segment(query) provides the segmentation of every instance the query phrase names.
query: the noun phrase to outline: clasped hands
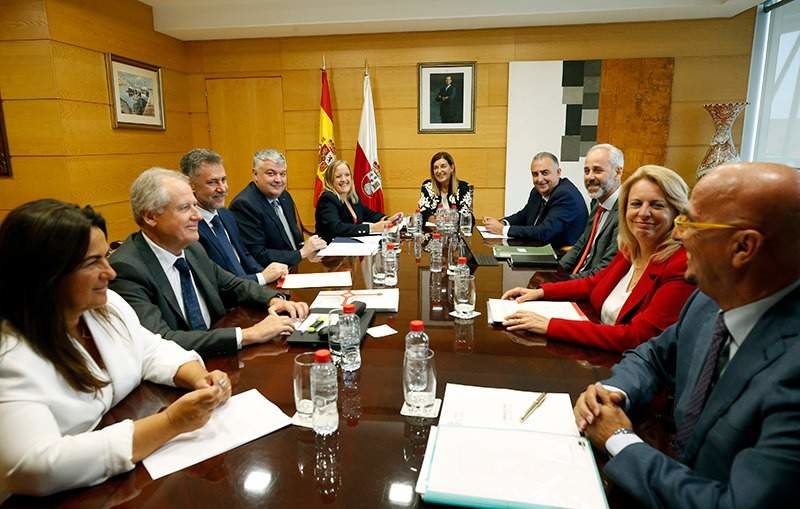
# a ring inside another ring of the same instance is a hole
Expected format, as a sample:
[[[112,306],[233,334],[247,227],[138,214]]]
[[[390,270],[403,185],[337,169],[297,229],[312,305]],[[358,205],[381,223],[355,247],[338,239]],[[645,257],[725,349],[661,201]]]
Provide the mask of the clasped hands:
[[[242,330],[242,346],[257,343],[262,343],[277,337],[290,334],[295,330],[296,321],[305,319],[309,312],[308,303],[291,301],[275,297],[268,304],[268,316],[252,326]]]
[[[534,312],[528,311],[518,311],[504,318],[502,325],[510,331],[523,330],[538,334],[546,334],[549,324],[550,319]],[[544,292],[540,289],[531,289],[516,287],[504,293],[501,298],[505,300],[513,299],[519,302],[538,300],[544,296]]]
[[[495,218],[487,216],[483,218],[483,224],[490,233],[497,234],[502,234],[505,226],[501,221]]]
[[[598,382],[587,387],[577,400],[573,410],[574,416],[579,430],[585,434],[596,448],[604,449],[607,441],[616,430],[623,428],[631,428],[632,424],[623,409],[625,397],[622,392],[609,390]]]

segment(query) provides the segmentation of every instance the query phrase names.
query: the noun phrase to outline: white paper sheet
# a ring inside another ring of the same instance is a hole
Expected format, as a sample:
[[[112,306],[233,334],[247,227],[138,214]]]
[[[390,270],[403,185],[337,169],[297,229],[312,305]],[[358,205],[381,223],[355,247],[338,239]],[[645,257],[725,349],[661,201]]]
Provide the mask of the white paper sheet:
[[[383,324],[374,327],[368,328],[366,332],[371,336],[375,338],[380,338],[396,334],[399,332],[387,324]]]
[[[305,273],[299,274],[286,274],[279,288],[286,289],[309,288],[338,287],[348,287],[352,286],[352,280],[350,271],[344,271],[340,272]]]
[[[396,288],[378,288],[374,289],[348,290],[342,291],[336,290],[320,291],[310,306],[313,309],[324,309],[341,308],[344,304],[356,301],[364,302],[368,309],[370,309],[381,312],[397,312],[399,305],[399,290]]]
[[[501,323],[505,317],[519,310],[535,312],[549,318],[560,318],[570,320],[587,320],[585,314],[579,309],[575,303],[566,301],[531,301],[519,303],[513,300],[492,299],[488,299],[487,306],[487,317],[489,323]]]
[[[483,239],[508,239],[509,237],[505,235],[501,234],[496,234],[489,232],[486,226],[476,226]]]
[[[317,256],[323,257],[332,256],[368,256],[373,254],[378,248],[377,244],[371,243],[367,244],[360,242],[334,242],[318,252]]]
[[[204,427],[198,430],[177,436],[142,461],[150,476],[154,480],[205,460],[232,449],[291,424],[291,418],[285,414],[276,406],[255,389],[232,396],[226,404],[216,409]]]
[[[563,434],[578,437],[580,433],[575,423],[570,396],[565,393],[548,393],[544,401],[523,423],[518,422],[541,393],[498,388],[491,388],[448,383],[445,390],[444,401],[439,423],[440,426],[460,426],[511,429],[516,429]]]
[[[378,245],[382,239],[382,235],[376,234],[377,235],[362,236],[352,237],[353,239],[365,244]]]

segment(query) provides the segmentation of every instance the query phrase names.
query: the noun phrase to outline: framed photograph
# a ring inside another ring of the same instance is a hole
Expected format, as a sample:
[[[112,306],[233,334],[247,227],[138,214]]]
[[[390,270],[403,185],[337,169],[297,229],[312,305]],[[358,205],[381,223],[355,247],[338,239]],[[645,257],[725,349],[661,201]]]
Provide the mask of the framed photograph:
[[[0,177],[11,177],[11,164],[5,125],[2,104],[2,97],[0,97]]]
[[[135,128],[165,130],[165,120],[161,71],[159,67],[135,61],[112,54],[107,54],[107,67],[109,87],[112,109],[113,128]]]
[[[463,62],[459,63],[418,63],[418,133],[475,133],[475,62]]]

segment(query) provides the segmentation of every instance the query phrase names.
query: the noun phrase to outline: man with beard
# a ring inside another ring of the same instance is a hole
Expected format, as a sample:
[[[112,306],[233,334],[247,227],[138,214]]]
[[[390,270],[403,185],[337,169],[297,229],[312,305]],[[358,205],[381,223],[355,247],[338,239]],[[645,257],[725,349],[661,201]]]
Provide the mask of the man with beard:
[[[610,144],[598,144],[589,149],[586,155],[584,165],[584,184],[592,201],[590,216],[593,220],[587,223],[585,230],[574,246],[559,262],[563,270],[573,278],[588,276],[605,267],[613,258],[617,251],[618,219],[618,196],[624,164],[624,156],[621,150]]]

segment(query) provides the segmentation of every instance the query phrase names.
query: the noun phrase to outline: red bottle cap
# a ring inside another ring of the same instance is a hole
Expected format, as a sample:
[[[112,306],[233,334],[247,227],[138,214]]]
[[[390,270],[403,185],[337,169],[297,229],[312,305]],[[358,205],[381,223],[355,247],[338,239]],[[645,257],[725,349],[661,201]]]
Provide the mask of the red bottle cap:
[[[457,206],[453,204],[453,205],[450,206],[451,209],[456,209],[457,207]]]
[[[315,363],[326,363],[331,362],[331,355],[329,350],[325,349],[316,350],[314,355]]]
[[[417,208],[416,207],[415,212],[420,212],[420,210],[421,209]]]
[[[441,238],[441,234],[439,233],[433,233],[432,236],[433,239],[439,239]]]
[[[343,305],[343,310],[345,314],[351,314],[355,313],[356,308],[355,304],[350,303]]]
[[[424,331],[424,322],[421,320],[412,320],[410,323],[410,327],[411,331],[416,332],[420,332]]]
[[[396,247],[396,243],[388,243],[387,246],[388,249],[394,249]]]
[[[458,263],[459,265],[463,265],[467,263],[467,258],[462,256],[458,258]]]

